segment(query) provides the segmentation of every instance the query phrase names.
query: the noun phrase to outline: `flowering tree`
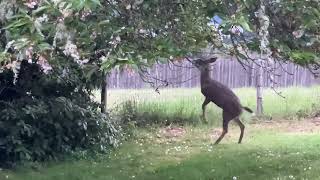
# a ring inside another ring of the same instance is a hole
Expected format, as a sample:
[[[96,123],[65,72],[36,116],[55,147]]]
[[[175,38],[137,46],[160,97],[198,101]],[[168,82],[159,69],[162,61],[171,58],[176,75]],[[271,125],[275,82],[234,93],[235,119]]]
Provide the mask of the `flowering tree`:
[[[58,63],[57,59],[65,59],[64,63],[68,63],[70,58],[80,66],[87,71],[88,83],[99,87],[102,83],[105,72],[117,66],[134,68],[139,71],[142,67],[152,64],[162,58],[168,59],[172,57],[181,56],[205,46],[212,38],[211,30],[206,24],[208,20],[203,5],[205,1],[193,1],[182,3],[178,1],[164,0],[155,1],[129,0],[124,1],[116,0],[31,0],[19,1],[3,0],[0,5],[1,41],[0,69],[12,69],[15,74],[15,82],[18,77],[21,60],[26,60],[30,63],[39,63],[46,74],[52,72],[52,67]]]
[[[45,72],[50,71],[50,64],[53,63],[56,56],[69,56],[81,66],[88,64],[100,63],[102,68],[107,70],[113,67],[117,64],[140,64],[154,62],[157,58],[162,57],[179,56],[205,45],[209,35],[210,29],[205,26],[207,20],[205,14],[193,9],[198,9],[202,2],[195,2],[183,4],[166,0],[150,2],[148,1],[111,1],[87,0],[79,1],[75,0],[71,1],[55,0],[50,1],[44,0],[12,1],[6,0],[1,2],[1,17],[2,31],[1,35],[2,49],[1,57],[2,67],[12,68],[12,63],[18,63],[25,58],[30,61],[36,61],[41,64]]]
[[[257,1],[251,0],[241,1],[227,0],[229,1],[211,0],[185,1],[158,0],[154,1],[138,0],[3,0],[0,5],[0,20],[1,24],[0,45],[0,71],[4,69],[12,69],[15,75],[14,82],[18,77],[20,64],[23,59],[40,65],[45,73],[49,73],[56,67],[61,67],[61,63],[69,63],[70,59],[78,64],[87,74],[86,82],[94,87],[104,87],[103,78],[106,72],[117,66],[124,68],[131,67],[143,74],[145,67],[161,60],[181,56],[197,51],[211,42],[215,48],[231,55],[236,55],[240,63],[245,66],[248,61],[256,61],[245,52],[249,50],[259,50],[263,47],[267,47],[264,54],[278,60],[288,59],[305,66],[314,72],[319,66],[319,2],[314,0],[306,1],[293,0],[279,1]],[[223,24],[218,28],[208,26],[209,18],[216,14],[223,18]],[[252,38],[248,42],[244,35],[243,29],[252,33]],[[227,36],[231,40],[231,44],[220,40]],[[265,10],[262,14],[257,11],[263,5]],[[260,23],[268,21],[269,25]],[[265,64],[271,64],[270,59]],[[267,34],[262,35],[259,31]]]

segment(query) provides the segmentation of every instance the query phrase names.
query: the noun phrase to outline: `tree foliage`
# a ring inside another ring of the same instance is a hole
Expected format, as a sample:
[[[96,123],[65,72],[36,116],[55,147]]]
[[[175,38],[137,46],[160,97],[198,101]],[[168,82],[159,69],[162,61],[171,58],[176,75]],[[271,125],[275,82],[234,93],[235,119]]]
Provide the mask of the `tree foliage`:
[[[185,2],[165,0],[149,1],[128,0],[124,1],[116,1],[112,0],[102,1],[97,0],[69,1],[58,0],[52,1],[43,0],[39,1],[15,2],[12,8],[15,14],[2,22],[5,33],[3,32],[2,61],[11,62],[16,59],[20,60],[27,59],[28,54],[32,54],[49,62],[49,64],[54,63],[56,57],[60,56],[58,52],[62,52],[66,55],[71,57],[80,64],[99,64],[105,70],[109,70],[118,65],[130,64],[133,65],[151,64],[161,57],[168,58],[171,56],[179,56],[191,51],[204,47],[210,38],[210,29],[206,25],[207,21],[202,5],[204,1],[191,1]],[[14,51],[10,52],[10,48]]]
[[[319,70],[320,66],[320,38],[319,34],[320,20],[320,3],[316,0],[310,0],[306,1],[296,0],[270,1],[262,0],[258,1],[250,0],[245,0],[241,1],[224,1],[219,8],[211,12],[219,14],[225,19],[227,20],[224,27],[230,28],[233,25],[239,25],[246,30],[258,34],[260,26],[257,12],[260,6],[260,2],[262,1],[266,8],[266,15],[270,24],[268,29],[270,45],[273,57],[278,60],[289,60],[300,65],[310,68],[310,70],[315,71]],[[241,41],[237,42],[255,51],[259,50],[259,38],[253,38],[253,41]]]
[[[251,0],[239,1],[230,0],[226,1],[212,0],[187,1],[179,0],[175,1],[165,0],[150,1],[146,0],[127,0],[123,1],[113,0],[85,0],[81,1],[73,0],[39,0],[13,1],[3,0],[1,8],[2,15],[1,20],[3,29],[1,36],[3,53],[1,55],[2,62],[11,63],[16,60],[28,59],[27,55],[31,54],[50,64],[54,62],[56,57],[63,55],[70,56],[88,71],[88,77],[92,76],[97,77],[97,70],[109,70],[118,65],[125,67],[129,66],[138,69],[142,66],[153,64],[157,61],[185,55],[199,50],[210,42],[219,47],[226,45],[220,42],[221,37],[217,29],[210,28],[207,24],[213,15],[220,15],[223,19],[223,24],[219,27],[223,34],[234,36],[238,33],[234,31],[234,26],[241,26],[244,30],[258,33],[259,24],[256,15],[260,2]],[[319,2],[314,0],[307,1],[288,0],[284,1],[265,1],[266,6],[271,26],[269,30],[271,47],[275,56],[280,56],[302,65],[317,64],[319,60]],[[258,39],[252,42],[243,42],[247,47],[257,50]],[[232,53],[238,51],[233,47],[228,49]]]

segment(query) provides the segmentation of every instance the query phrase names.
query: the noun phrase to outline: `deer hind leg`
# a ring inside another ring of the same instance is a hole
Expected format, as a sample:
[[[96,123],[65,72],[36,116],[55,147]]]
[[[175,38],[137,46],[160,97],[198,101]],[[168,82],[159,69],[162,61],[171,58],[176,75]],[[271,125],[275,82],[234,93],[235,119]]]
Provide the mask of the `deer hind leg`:
[[[227,135],[228,131],[228,124],[231,119],[232,121],[232,117],[228,112],[224,111],[223,112],[223,130],[221,134],[214,144],[218,144],[224,137],[226,133]]]
[[[206,98],[203,103],[202,106],[202,120],[207,123],[208,122],[205,115],[206,105],[210,103],[210,100]]]
[[[238,143],[240,144],[242,140],[244,133],[245,126],[244,125],[240,120],[238,116],[235,120],[235,121],[239,126],[241,131]]]

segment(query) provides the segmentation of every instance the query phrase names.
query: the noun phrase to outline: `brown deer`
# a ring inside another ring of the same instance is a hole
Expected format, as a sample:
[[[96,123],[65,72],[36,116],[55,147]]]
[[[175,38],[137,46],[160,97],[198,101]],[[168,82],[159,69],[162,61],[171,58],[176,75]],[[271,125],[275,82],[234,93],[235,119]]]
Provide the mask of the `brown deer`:
[[[202,59],[198,59],[191,61],[189,60],[192,64],[200,70],[201,76],[200,75],[201,90],[202,94],[206,97],[202,105],[202,117],[205,122],[207,122],[205,114],[206,105],[212,102],[219,107],[223,109],[223,129],[222,133],[218,139],[216,140],[215,144],[218,144],[223,138],[228,131],[228,124],[232,119],[239,125],[241,132],[238,143],[240,144],[242,140],[244,133],[245,125],[240,121],[239,117],[241,114],[243,109],[251,113],[254,113],[250,108],[242,106],[238,97],[233,93],[231,89],[217,81],[210,78],[210,71],[209,64],[215,62],[217,58],[210,58],[205,60],[201,58]]]

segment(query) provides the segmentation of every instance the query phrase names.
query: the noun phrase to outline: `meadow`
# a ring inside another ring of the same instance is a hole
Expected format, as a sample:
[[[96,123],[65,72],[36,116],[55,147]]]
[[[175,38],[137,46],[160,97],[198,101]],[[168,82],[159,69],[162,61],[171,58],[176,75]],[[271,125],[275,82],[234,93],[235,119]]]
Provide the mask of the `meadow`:
[[[139,126],[132,129],[131,137],[118,148],[113,150],[106,154],[99,154],[92,157],[72,158],[64,161],[47,163],[36,163],[26,166],[19,167],[14,170],[0,170],[0,179],[27,180],[124,180],[132,179],[144,180],[177,180],[181,179],[190,180],[277,180],[306,179],[313,180],[320,179],[320,118],[315,116],[319,115],[320,104],[320,87],[309,88],[289,88],[280,90],[285,99],[280,97],[271,90],[264,90],[264,109],[266,116],[262,120],[245,112],[242,117],[246,125],[246,129],[243,144],[236,144],[240,131],[238,127],[231,123],[229,132],[219,145],[215,146],[211,144],[218,136],[221,131],[221,110],[213,105],[208,106],[207,116],[210,124],[198,123],[203,98],[198,89],[166,89],[160,91],[160,95],[151,90],[109,90],[108,108],[119,109],[123,112],[120,116],[130,116],[132,121],[140,121],[139,117],[144,118],[143,122],[150,121],[150,126]],[[255,108],[255,89],[243,88],[234,90],[239,96],[243,105]],[[181,118],[178,122],[176,117]],[[133,111],[134,115],[130,115]]]

